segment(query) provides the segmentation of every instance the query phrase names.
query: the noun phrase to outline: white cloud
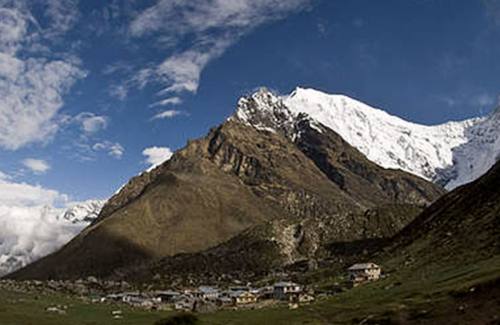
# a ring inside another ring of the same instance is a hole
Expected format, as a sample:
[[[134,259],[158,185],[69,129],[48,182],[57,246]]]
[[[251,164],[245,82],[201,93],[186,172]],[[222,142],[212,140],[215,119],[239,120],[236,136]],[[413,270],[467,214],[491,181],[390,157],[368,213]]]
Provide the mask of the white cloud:
[[[79,114],[74,118],[76,122],[80,123],[83,131],[88,134],[93,134],[107,128],[108,124],[108,118],[105,116],[101,116],[97,115],[88,112],[84,112]]]
[[[44,56],[49,52],[46,45],[50,43],[50,38],[69,29],[70,21],[62,16],[69,16],[64,6],[75,1],[64,2],[56,0],[48,2],[47,15],[51,17],[51,25],[46,28],[40,26],[23,1],[3,3],[0,9],[0,147],[7,149],[15,150],[32,143],[45,143],[49,141],[58,129],[61,122],[59,111],[64,104],[63,97],[78,79],[84,78],[86,74],[80,67],[79,59],[66,55],[64,59],[50,59]],[[37,49],[42,49],[38,54]]]
[[[158,147],[154,146],[156,147],[150,147],[143,150],[142,154],[147,157],[146,162],[150,165],[149,170],[150,170],[160,165],[171,158],[173,154],[173,153],[170,148],[166,147]]]
[[[198,33],[221,28],[246,28],[256,26],[270,20],[279,19],[291,12],[301,9],[311,1],[300,0],[238,0],[234,1],[220,0],[195,0],[188,2],[181,0],[158,0],[155,4],[138,15],[130,25],[130,31],[135,37],[161,30],[170,31],[170,36],[177,38],[179,34],[188,34],[194,32]]]
[[[312,1],[308,0],[238,0],[234,1],[220,0],[195,0],[191,1],[173,0],[158,0],[155,5],[151,6],[136,16],[129,26],[130,34],[134,37],[141,37],[153,35],[162,44],[168,44],[172,46],[183,40],[190,40],[191,44],[185,51],[176,53],[168,57],[155,68],[142,69],[137,79],[141,81],[140,88],[151,81],[158,82],[164,86],[161,94],[188,92],[193,93],[197,92],[202,72],[209,62],[223,54],[227,48],[233,44],[242,36],[264,23],[281,19],[290,14],[306,7]]]
[[[94,144],[91,148],[95,151],[104,151],[108,153],[108,155],[109,155],[117,159],[121,159],[125,151],[122,145],[118,143],[114,143],[109,141],[105,141]]]
[[[122,101],[126,99],[128,95],[128,87],[124,85],[111,85],[108,91],[109,93],[109,95]]]
[[[86,225],[85,223],[75,224],[59,216],[72,204],[67,196],[56,191],[37,185],[11,182],[4,179],[0,179],[0,227],[0,276],[49,254],[60,248],[80,232]]]
[[[14,54],[20,48],[21,42],[25,36],[28,28],[28,23],[32,19],[25,14],[19,10],[5,7],[0,9],[0,51],[9,54]]]
[[[85,224],[73,224],[58,217],[62,210],[46,206],[35,206],[31,207],[21,206],[10,206],[0,205],[0,276],[30,263],[55,251],[65,244],[80,232],[85,226]]]
[[[152,118],[155,119],[163,119],[172,118],[176,116],[186,114],[182,111],[174,110],[167,110],[157,114]]]
[[[68,31],[74,26],[78,19],[80,14],[78,8],[79,0],[48,0],[50,1],[45,1],[46,9],[45,13],[47,17],[51,19],[50,32],[53,34],[50,36],[57,36]]]
[[[7,174],[1,171],[0,172],[0,181],[4,180],[4,181],[9,179],[11,178],[10,175]]]
[[[5,179],[0,179],[0,193],[3,193],[0,197],[0,205],[13,206],[20,206],[27,207],[46,205],[58,205],[63,204],[67,201],[68,197],[54,190],[44,188],[38,185],[32,185],[24,183],[19,183],[11,182]]]
[[[152,107],[162,106],[175,105],[179,105],[183,103],[183,100],[179,97],[171,97],[157,102],[149,106]]]
[[[211,48],[212,49],[206,51],[194,50],[187,51],[167,58],[162,64],[158,66],[156,72],[169,86],[162,90],[162,93],[176,93],[187,92],[196,93],[200,82],[201,73],[207,64],[213,59],[221,55],[230,44],[227,40],[222,39],[216,41]]]
[[[43,174],[47,172],[50,168],[50,166],[46,161],[38,159],[28,158],[29,159],[24,159],[22,162],[24,166],[30,169],[33,173],[38,174]]]
[[[33,142],[47,142],[58,129],[58,112],[63,105],[62,97],[77,80],[85,75],[79,68],[70,63],[62,61],[48,61],[41,59],[29,59],[25,61],[21,61],[12,57],[0,56],[0,67],[9,64],[9,61],[17,64],[16,71],[11,71],[3,75],[11,78],[0,78],[0,146],[5,148],[14,150]]]

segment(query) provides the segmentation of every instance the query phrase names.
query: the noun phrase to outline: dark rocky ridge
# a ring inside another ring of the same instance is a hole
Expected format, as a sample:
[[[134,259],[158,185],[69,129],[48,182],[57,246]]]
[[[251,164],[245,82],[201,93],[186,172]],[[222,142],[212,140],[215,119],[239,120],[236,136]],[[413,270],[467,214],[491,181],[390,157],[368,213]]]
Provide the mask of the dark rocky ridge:
[[[75,278],[91,275],[106,277],[126,273],[135,266],[180,254],[187,256],[209,250],[226,252],[229,262],[231,254],[247,252],[247,248],[258,247],[271,248],[269,256],[276,260],[276,264],[290,264],[305,258],[316,258],[325,254],[325,245],[332,241],[349,241],[367,238],[392,236],[414,217],[414,212],[403,215],[392,213],[373,214],[379,207],[392,206],[394,210],[407,205],[423,207],[438,198],[444,192],[438,186],[404,172],[384,169],[371,162],[332,131],[303,117],[282,124],[284,128],[276,132],[264,130],[245,124],[235,117],[213,130],[204,138],[190,142],[185,148],[175,153],[171,160],[151,171],[134,178],[116,195],[110,199],[95,222],[61,250],[11,275],[18,279]],[[260,264],[257,255],[263,251],[259,248],[253,255],[239,255],[248,262],[240,265]],[[258,119],[265,122],[265,114]]]

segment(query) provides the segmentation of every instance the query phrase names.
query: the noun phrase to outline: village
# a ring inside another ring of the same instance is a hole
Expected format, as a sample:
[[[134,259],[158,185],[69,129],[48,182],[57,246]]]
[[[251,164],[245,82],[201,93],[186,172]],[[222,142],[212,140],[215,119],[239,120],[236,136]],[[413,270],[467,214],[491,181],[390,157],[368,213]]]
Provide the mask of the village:
[[[291,310],[297,308],[302,304],[307,304],[312,302],[316,299],[314,290],[305,286],[289,281],[280,281],[271,285],[255,288],[250,284],[243,286],[232,286],[224,288],[205,285],[194,288],[186,288],[182,290],[172,290],[145,292],[134,291],[110,294],[100,298],[99,302],[113,302],[124,303],[136,307],[151,309],[160,309],[200,312],[210,312],[222,308],[261,308],[286,303]],[[353,265],[347,269],[347,280],[351,287],[355,287],[361,284],[377,280],[381,277],[381,267],[374,263],[361,263]]]
[[[246,308],[257,309],[280,305],[286,305],[291,309],[295,309],[302,305],[311,303],[318,298],[313,289],[291,281],[279,281],[266,286],[255,287],[250,283],[243,285],[225,286],[199,285],[201,286],[162,290],[139,290],[125,282],[100,281],[92,276],[85,280],[72,281],[29,281],[22,283],[7,280],[0,281],[0,285],[16,291],[47,293],[51,292],[64,293],[84,299],[90,303],[97,304],[122,304],[130,307],[148,310],[170,310],[201,313],[208,313],[223,309],[241,309]],[[355,287],[365,283],[377,280],[381,277],[382,272],[381,267],[374,263],[360,263],[353,265],[346,270],[346,282],[351,287]],[[52,313],[65,314],[65,306],[47,306],[46,311]],[[121,310],[117,309],[113,314],[113,318],[118,319],[123,317]]]

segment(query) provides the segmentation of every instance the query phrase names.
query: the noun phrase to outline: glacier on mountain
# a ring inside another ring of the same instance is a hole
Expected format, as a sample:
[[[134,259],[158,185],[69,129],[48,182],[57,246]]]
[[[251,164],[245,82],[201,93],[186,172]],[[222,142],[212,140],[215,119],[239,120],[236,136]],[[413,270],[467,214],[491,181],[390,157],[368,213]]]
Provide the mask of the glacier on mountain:
[[[500,128],[500,112],[495,112],[489,116],[429,126],[413,123],[343,95],[331,95],[312,89],[297,88],[290,95],[278,96],[263,88],[252,95],[240,99],[236,113],[232,118],[236,118],[261,130],[276,131],[290,130],[289,126],[300,115],[309,117],[313,122],[322,124],[336,132],[346,141],[365,155],[370,160],[385,168],[400,169],[440,184],[449,189],[468,183],[485,173],[498,159],[500,148],[499,132]],[[293,137],[298,135],[288,134]]]

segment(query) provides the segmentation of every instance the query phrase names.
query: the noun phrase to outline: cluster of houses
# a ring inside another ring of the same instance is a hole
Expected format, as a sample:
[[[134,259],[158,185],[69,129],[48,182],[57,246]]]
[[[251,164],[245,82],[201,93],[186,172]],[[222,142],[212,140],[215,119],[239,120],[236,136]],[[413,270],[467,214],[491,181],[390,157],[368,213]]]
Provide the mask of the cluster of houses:
[[[231,287],[223,290],[212,286],[201,286],[197,288],[178,291],[169,290],[163,291],[145,292],[126,292],[115,294],[110,294],[100,300],[103,302],[108,301],[124,303],[137,307],[152,309],[171,309],[187,311],[200,311],[201,307],[212,306],[212,308],[239,307],[253,307],[257,304],[266,301],[287,302],[296,306],[300,303],[307,303],[311,302],[315,299],[313,295],[305,290],[303,286],[293,282],[278,282],[273,285],[259,288],[253,288],[249,286],[241,286]],[[362,263],[353,265],[347,269],[349,282],[353,287],[366,282],[378,280],[381,275],[381,267],[374,263]]]
[[[231,287],[225,290],[210,286],[201,286],[195,289],[188,289],[181,291],[175,291],[171,290],[163,291],[157,291],[145,293],[141,292],[127,292],[108,295],[100,301],[108,301],[125,303],[133,306],[150,309],[171,309],[189,311],[196,311],[200,306],[210,304],[216,308],[233,307],[248,307],[255,306],[258,302],[271,300],[280,301],[285,301],[291,303],[307,303],[314,300],[313,295],[307,293],[301,285],[291,282],[278,282],[273,285],[260,288],[253,288],[244,286],[238,287]]]

